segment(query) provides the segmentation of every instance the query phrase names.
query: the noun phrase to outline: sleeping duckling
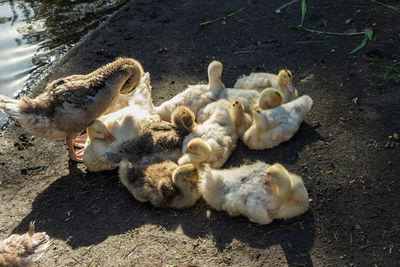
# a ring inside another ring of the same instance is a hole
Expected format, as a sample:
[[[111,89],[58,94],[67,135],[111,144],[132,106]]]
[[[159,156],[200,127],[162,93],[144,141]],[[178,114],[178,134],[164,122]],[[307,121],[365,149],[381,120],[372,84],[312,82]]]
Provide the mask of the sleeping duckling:
[[[205,163],[209,163],[214,169],[222,166],[230,156],[236,146],[238,137],[233,119],[237,119],[233,115],[231,102],[224,99],[219,100],[210,104],[214,107],[218,107],[212,112],[208,120],[201,124],[196,125],[194,129],[183,141],[182,153],[185,153],[178,161],[180,165],[190,163],[204,163],[201,161],[199,161],[198,156],[197,149],[191,150],[189,143],[199,144],[204,143],[203,145],[210,148],[212,154],[206,159]],[[196,145],[196,148],[201,146]]]
[[[277,163],[272,166],[263,162],[257,162],[251,165],[246,165],[236,168],[221,170],[212,169],[206,166],[200,174],[200,179],[199,190],[206,202],[213,208],[217,210],[224,210],[228,212],[230,216],[237,216],[242,215],[248,217],[250,221],[262,224],[267,224],[271,223],[273,219],[285,219],[295,217],[306,212],[309,208],[308,193],[301,178],[295,174],[288,172],[281,164]]]
[[[176,161],[181,155],[181,150],[184,138],[193,130],[195,117],[192,112],[187,108],[183,106],[179,106],[172,114],[171,123],[164,121],[156,121],[150,124],[144,129],[145,133],[139,137],[121,144],[115,153],[108,152],[106,156],[110,162],[117,164],[124,158],[136,164],[150,164],[156,162],[168,160]]]
[[[162,120],[169,121],[172,113],[176,107],[181,106],[185,106],[189,108],[196,116],[199,109],[203,107],[217,99],[219,94],[221,90],[225,88],[224,84],[222,83],[221,78],[223,68],[222,64],[218,61],[213,61],[209,64],[208,71],[208,77],[209,83],[207,84],[194,85],[190,86],[186,89],[171,99],[163,103],[159,106],[155,108],[157,113],[161,118]]]
[[[236,132],[238,136],[238,137],[242,139],[245,132],[251,125],[252,123],[252,119],[249,114],[245,113],[244,111],[244,107],[240,99],[234,99],[232,102],[232,114],[233,120],[235,123]]]
[[[141,65],[138,61],[128,58],[120,58],[86,75],[74,75],[64,78],[58,79],[48,84],[43,92],[34,99],[30,99],[23,95],[18,101],[5,96],[0,96],[0,108],[17,121],[30,133],[37,136],[49,139],[58,139],[65,138],[66,140],[70,158],[75,161],[82,162],[82,155],[76,155],[73,143],[73,139],[79,135],[87,126],[113,106],[116,102],[120,93],[128,93],[138,85],[143,74],[143,70]]]
[[[33,262],[39,260],[46,250],[50,244],[50,239],[48,235],[44,232],[35,233],[34,228],[34,222],[31,222],[29,226],[29,231],[23,235],[15,234],[0,242],[0,266],[12,266],[17,267],[33,266]]]
[[[119,169],[119,177],[121,182],[139,202],[149,202],[156,207],[168,207],[180,209],[189,207],[194,205],[201,196],[197,188],[199,173],[195,165],[191,164],[180,166],[171,161],[166,161],[150,165],[138,165],[130,163],[127,159],[121,161]]]
[[[283,96],[283,103],[287,103],[297,98],[298,94],[297,90],[293,88],[293,77],[291,71],[286,69],[283,69],[279,71],[278,75],[269,73],[252,73],[247,76],[243,76],[237,80],[233,88],[248,89],[255,89],[261,90],[265,88],[270,87],[276,88],[280,91]]]
[[[253,122],[250,128],[245,133],[243,137],[243,143],[251,149],[259,150],[269,148],[276,146],[282,142],[289,140],[298,130],[305,116],[309,111],[313,103],[312,99],[307,95],[303,95],[295,100],[273,109],[264,110],[258,109],[253,110]]]

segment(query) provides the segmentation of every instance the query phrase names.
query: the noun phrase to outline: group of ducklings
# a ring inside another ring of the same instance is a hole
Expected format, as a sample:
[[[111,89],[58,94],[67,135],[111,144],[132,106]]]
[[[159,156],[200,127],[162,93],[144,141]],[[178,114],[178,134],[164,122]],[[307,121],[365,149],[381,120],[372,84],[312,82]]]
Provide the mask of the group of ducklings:
[[[70,159],[85,164],[91,172],[119,168],[120,181],[139,202],[149,202],[157,207],[187,208],[194,205],[201,196],[214,209],[227,211],[231,216],[245,215],[253,222],[261,224],[271,223],[273,219],[295,217],[307,211],[309,207],[308,194],[301,177],[288,171],[279,162],[272,165],[260,161],[252,164],[229,169],[220,169],[234,150],[239,137],[249,149],[263,149],[270,148],[290,139],[298,129],[312,105],[312,99],[306,95],[298,97],[298,92],[294,89],[292,73],[288,70],[281,70],[278,74],[264,73],[253,73],[237,80],[234,88],[226,88],[221,80],[223,65],[218,61],[210,62],[208,69],[208,83],[190,86],[159,106],[154,106],[151,95],[150,75],[144,72],[140,62],[129,58],[120,58],[86,75],[74,75],[55,80],[47,85],[43,93],[32,99],[23,96],[17,100],[0,95],[0,108],[16,120],[33,135],[50,139],[66,138]],[[86,129],[86,135],[79,135]]]

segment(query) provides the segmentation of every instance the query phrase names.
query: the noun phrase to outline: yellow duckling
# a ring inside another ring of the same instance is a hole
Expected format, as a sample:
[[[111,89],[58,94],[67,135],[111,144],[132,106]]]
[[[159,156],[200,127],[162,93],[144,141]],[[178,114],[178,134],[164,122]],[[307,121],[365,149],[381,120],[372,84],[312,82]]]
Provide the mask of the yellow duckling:
[[[243,136],[246,130],[250,127],[252,123],[252,119],[249,114],[245,113],[243,104],[242,103],[240,99],[234,99],[232,102],[232,117],[235,125],[236,131],[237,134],[239,138],[243,138]]]
[[[278,75],[270,73],[252,73],[247,76],[243,76],[237,80],[233,88],[248,89],[257,89],[262,90],[269,87],[277,88],[281,93],[283,97],[283,103],[287,103],[297,98],[298,94],[297,90],[293,86],[293,80],[292,71],[285,69],[279,71]]]
[[[263,162],[256,162],[255,164],[249,165],[244,165],[236,168],[226,169],[213,169],[207,166],[201,171],[200,178],[199,190],[206,202],[213,208],[217,210],[224,210],[228,212],[230,216],[237,216],[242,215],[248,217],[250,221],[262,224],[269,224],[275,219],[285,219],[295,217],[307,211],[309,207],[308,197],[308,193],[301,178],[295,174],[288,172],[281,164],[277,163],[272,166]]]

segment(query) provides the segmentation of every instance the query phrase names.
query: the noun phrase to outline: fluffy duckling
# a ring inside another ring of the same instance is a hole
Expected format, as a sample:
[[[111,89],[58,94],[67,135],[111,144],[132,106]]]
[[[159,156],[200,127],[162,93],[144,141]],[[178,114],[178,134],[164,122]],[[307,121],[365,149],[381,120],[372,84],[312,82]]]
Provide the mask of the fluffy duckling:
[[[209,83],[207,84],[196,85],[190,86],[186,89],[171,99],[163,103],[159,106],[155,108],[157,113],[161,118],[162,120],[169,121],[171,117],[171,113],[179,106],[185,106],[189,108],[196,116],[199,109],[203,107],[217,99],[219,94],[221,90],[225,88],[224,84],[222,83],[221,78],[223,67],[221,62],[217,61],[212,61],[208,67],[208,77]]]
[[[17,267],[33,266],[33,262],[37,261],[44,253],[50,244],[50,238],[45,232],[35,233],[34,228],[34,222],[31,222],[29,226],[29,231],[23,235],[15,234],[0,242],[0,266],[10,266]]]
[[[279,90],[275,88],[271,87],[264,89],[261,93],[258,102],[258,107],[262,109],[271,109],[279,106],[283,104],[283,96]]]
[[[298,130],[305,116],[309,111],[313,103],[312,99],[307,95],[303,95],[295,100],[273,109],[264,110],[258,109],[253,110],[253,122],[250,128],[245,133],[243,137],[243,142],[251,149],[259,150],[269,148],[276,146],[282,142],[289,140]]]
[[[297,90],[293,86],[293,77],[291,71],[286,69],[283,69],[279,71],[278,75],[269,73],[252,73],[247,76],[243,76],[237,80],[233,88],[250,89],[263,89],[269,87],[273,87],[279,89],[283,97],[283,103],[287,103],[297,98],[298,94]]]
[[[181,150],[184,138],[193,130],[194,124],[194,115],[189,109],[183,106],[179,106],[172,114],[171,123],[164,121],[158,121],[150,124],[146,129],[144,134],[139,137],[127,142],[121,144],[116,153],[107,153],[107,158],[116,165],[121,159],[126,158],[131,162],[138,164],[150,164],[155,162],[169,160],[176,161],[182,155]]]
[[[180,165],[191,163],[199,164],[200,163],[209,163],[214,168],[219,168],[224,164],[231,154],[236,146],[238,136],[236,132],[235,123],[232,119],[236,118],[232,115],[232,107],[231,102],[224,99],[222,99],[215,102],[219,108],[213,112],[209,119],[202,124],[196,125],[194,129],[183,141],[182,153],[184,154],[178,161]],[[212,153],[206,157],[204,162],[203,157],[200,153],[207,150],[203,147],[208,147]],[[214,103],[209,104],[214,106]],[[197,150],[201,147],[200,151]]]
[[[238,137],[242,139],[245,132],[251,125],[252,123],[252,119],[249,114],[245,113],[243,104],[242,103],[240,99],[234,99],[232,102],[232,112],[233,120],[235,124],[236,132],[238,136]]]
[[[244,111],[249,114],[253,109],[259,107],[263,109],[267,109],[276,107],[282,104],[283,100],[283,96],[278,89],[270,87],[263,90],[261,93],[255,90],[247,89],[235,89],[227,88],[222,91],[219,97],[222,99],[233,100],[240,99],[244,107]]]
[[[119,169],[119,177],[122,184],[129,190],[136,200],[143,202],[149,202],[156,207],[168,207],[180,209],[189,207],[194,205],[201,196],[197,188],[199,177],[199,172],[195,165],[191,164],[180,166],[171,161],[166,161],[150,165],[139,165],[130,163],[127,159],[121,161]]]
[[[285,219],[295,217],[307,211],[309,207],[308,197],[308,193],[304,186],[302,179],[295,174],[290,173],[279,163],[272,165],[272,166],[263,162],[256,162],[255,164],[242,166],[237,168],[222,170],[217,170],[205,167],[200,176],[199,190],[206,202],[213,208],[217,210],[224,210],[228,212],[230,216],[237,216],[242,215],[248,217],[250,221],[262,224],[267,224],[271,223],[273,219]]]
[[[73,145],[73,139],[79,135],[87,126],[113,106],[116,102],[120,93],[128,93],[138,85],[143,74],[143,70],[141,65],[138,61],[128,58],[120,58],[86,75],[74,75],[64,78],[58,79],[48,84],[43,92],[34,99],[30,99],[25,96],[21,96],[19,100],[12,99],[5,96],[0,96],[0,108],[17,121],[31,134],[49,139],[66,139],[69,155],[71,159],[78,162],[82,162],[82,155],[76,155]]]

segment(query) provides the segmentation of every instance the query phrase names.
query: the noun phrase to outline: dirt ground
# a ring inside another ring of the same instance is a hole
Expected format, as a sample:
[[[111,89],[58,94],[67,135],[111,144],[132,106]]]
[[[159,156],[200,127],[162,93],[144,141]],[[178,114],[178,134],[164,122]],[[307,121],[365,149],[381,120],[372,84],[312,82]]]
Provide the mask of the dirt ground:
[[[224,65],[223,81],[227,87],[232,87],[238,76],[256,71],[276,72],[281,68],[290,68],[295,75],[294,84],[301,94],[308,94],[314,99],[314,105],[297,134],[289,141],[275,148],[262,151],[251,151],[240,142],[225,167],[258,160],[283,163],[289,170],[302,176],[312,199],[310,210],[302,216],[288,220],[276,220],[271,225],[260,226],[243,217],[230,218],[225,212],[216,212],[200,200],[193,208],[185,210],[157,209],[148,204],[139,204],[119,182],[116,171],[89,173],[83,164],[69,162],[64,141],[50,141],[33,137],[12,122],[0,138],[0,238],[27,231],[30,220],[35,220],[37,231],[45,231],[53,238],[52,245],[37,265],[48,266],[224,266],[400,266],[400,224],[399,174],[400,146],[388,137],[400,130],[400,67],[396,67],[400,59],[400,4],[396,1],[381,1],[395,6],[397,10],[369,1],[308,1],[304,27],[324,31],[346,33],[363,31],[367,27],[373,28],[373,37],[364,48],[351,55],[350,51],[362,42],[364,35],[346,36],[320,34],[284,28],[282,24],[299,24],[301,19],[301,1],[276,13],[275,9],[287,1],[228,1],[195,1],[137,0],[125,5],[107,22],[90,34],[57,64],[37,88],[37,93],[51,80],[72,74],[87,73],[119,56],[137,58],[151,74],[154,102],[158,105],[189,85],[207,81],[206,68],[211,59],[219,59]],[[241,10],[224,19],[205,25],[199,24]]]

